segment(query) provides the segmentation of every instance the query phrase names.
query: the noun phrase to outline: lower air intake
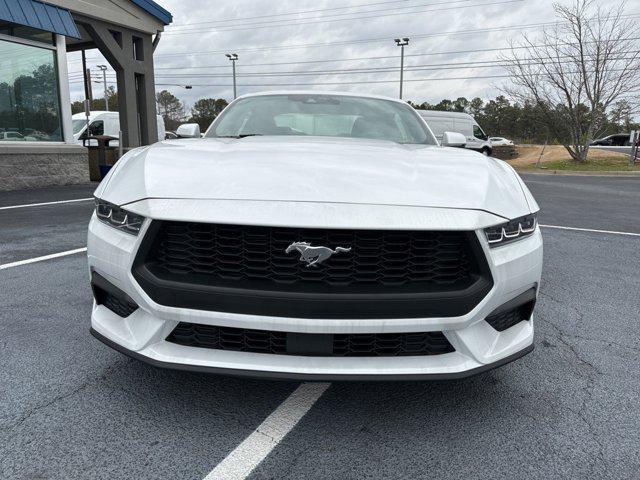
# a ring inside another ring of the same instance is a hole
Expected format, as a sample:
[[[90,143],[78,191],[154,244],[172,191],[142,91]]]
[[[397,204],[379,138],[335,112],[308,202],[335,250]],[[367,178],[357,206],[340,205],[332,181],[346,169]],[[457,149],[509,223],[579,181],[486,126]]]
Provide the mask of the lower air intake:
[[[110,283],[105,278],[94,272],[92,275],[91,283],[96,303],[104,306],[119,316],[125,318],[132,314],[139,307],[127,294]]]
[[[166,339],[169,342],[185,346],[222,350],[286,355],[360,357],[384,357],[438,355],[456,351],[442,332],[403,333],[383,334],[306,334],[212,326],[181,322]]]
[[[245,352],[277,354],[286,354],[286,332],[267,331],[203,325],[181,322],[166,339],[170,342],[186,346],[221,350]]]
[[[376,334],[335,334],[333,341],[333,355],[338,356],[372,356],[376,357],[393,356],[412,356],[437,355],[456,351],[441,332],[425,332],[420,333]]]
[[[501,332],[510,328],[523,321],[527,321],[531,318],[535,303],[536,293],[535,289],[531,289],[501,307],[484,319],[496,330]]]

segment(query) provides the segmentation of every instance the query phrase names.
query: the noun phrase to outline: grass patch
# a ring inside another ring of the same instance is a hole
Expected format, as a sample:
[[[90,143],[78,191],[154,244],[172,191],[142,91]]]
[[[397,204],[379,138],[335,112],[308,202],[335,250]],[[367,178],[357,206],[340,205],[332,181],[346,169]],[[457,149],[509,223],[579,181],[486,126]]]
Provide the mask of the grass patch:
[[[640,165],[630,166],[628,161],[628,157],[613,156],[611,157],[602,157],[590,159],[583,163],[576,162],[569,158],[554,161],[550,161],[541,163],[542,169],[536,168],[535,163],[518,167],[523,170],[544,170],[573,171],[640,171]]]

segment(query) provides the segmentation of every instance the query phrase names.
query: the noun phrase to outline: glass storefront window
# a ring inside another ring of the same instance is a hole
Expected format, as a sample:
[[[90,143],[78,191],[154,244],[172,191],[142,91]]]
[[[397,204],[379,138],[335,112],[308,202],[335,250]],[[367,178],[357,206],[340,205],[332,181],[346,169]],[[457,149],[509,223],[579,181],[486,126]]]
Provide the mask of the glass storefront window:
[[[49,44],[50,45],[55,45],[55,37],[52,33],[26,26],[0,21],[0,34],[8,35]]]
[[[56,59],[54,50],[0,40],[0,141],[63,141]]]

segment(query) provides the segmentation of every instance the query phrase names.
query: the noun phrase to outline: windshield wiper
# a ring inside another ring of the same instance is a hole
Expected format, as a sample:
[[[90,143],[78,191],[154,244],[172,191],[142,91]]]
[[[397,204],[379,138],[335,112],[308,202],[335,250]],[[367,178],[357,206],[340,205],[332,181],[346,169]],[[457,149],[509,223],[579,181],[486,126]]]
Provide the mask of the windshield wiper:
[[[228,135],[224,136],[219,136],[216,138],[229,138],[240,139],[253,136],[262,136],[262,134],[256,133],[252,133],[250,134]]]

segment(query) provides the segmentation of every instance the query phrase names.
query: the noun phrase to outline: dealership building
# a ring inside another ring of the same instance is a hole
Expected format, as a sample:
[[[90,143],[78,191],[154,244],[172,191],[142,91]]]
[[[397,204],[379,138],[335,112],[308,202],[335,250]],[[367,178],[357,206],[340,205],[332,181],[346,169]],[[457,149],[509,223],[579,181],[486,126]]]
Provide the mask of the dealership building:
[[[171,14],[151,0],[0,0],[0,191],[51,185],[61,185],[89,181],[87,149],[74,141],[70,100],[67,52],[98,49],[116,73],[120,124],[124,148],[130,148],[151,143],[157,138],[153,53],[165,26],[172,22]]]

